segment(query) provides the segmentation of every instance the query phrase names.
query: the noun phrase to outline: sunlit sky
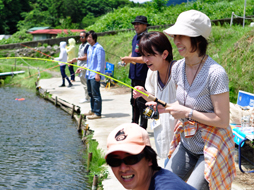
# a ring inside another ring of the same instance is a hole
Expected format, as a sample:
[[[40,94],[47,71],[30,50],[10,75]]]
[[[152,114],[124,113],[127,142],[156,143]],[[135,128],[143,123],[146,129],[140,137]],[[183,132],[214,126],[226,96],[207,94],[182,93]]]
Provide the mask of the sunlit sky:
[[[129,0],[135,2],[135,3],[140,2],[138,3],[143,3],[148,1],[152,1],[150,0]]]

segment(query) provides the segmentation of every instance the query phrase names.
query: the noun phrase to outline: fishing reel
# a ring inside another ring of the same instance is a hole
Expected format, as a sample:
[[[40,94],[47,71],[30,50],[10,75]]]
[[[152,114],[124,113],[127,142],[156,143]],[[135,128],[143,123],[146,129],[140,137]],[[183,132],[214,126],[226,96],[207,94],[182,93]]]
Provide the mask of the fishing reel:
[[[145,108],[143,112],[144,115],[146,119],[159,119],[158,105],[157,103],[156,110],[154,110],[152,105],[148,107]]]
[[[126,66],[126,63],[125,63],[121,61],[120,62],[119,60],[118,65],[122,67]]]

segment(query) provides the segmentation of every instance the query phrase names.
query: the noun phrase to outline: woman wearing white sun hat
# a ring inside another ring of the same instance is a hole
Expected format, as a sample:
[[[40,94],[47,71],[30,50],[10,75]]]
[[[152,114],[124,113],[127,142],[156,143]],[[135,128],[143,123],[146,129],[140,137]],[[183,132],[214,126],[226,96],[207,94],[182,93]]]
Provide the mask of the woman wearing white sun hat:
[[[174,42],[178,49],[180,55],[184,58],[176,62],[172,68],[172,78],[175,83],[177,88],[176,93],[177,102],[164,109],[160,109],[161,112],[169,112],[175,119],[179,119],[178,123],[175,127],[174,139],[171,143],[166,169],[168,169],[176,174],[188,183],[197,189],[224,189],[230,189],[233,180],[236,173],[233,154],[234,146],[233,136],[229,123],[229,96],[228,77],[223,67],[206,54],[208,44],[207,40],[211,32],[211,22],[207,15],[195,10],[190,10],[184,12],[179,15],[175,24],[171,27],[165,30],[164,33],[174,38]]]

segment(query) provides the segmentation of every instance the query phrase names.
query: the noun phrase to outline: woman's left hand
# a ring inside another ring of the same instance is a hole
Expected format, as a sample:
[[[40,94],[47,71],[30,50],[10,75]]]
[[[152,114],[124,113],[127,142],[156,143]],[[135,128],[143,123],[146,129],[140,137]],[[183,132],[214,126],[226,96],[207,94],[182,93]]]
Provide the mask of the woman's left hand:
[[[176,102],[172,104],[171,104],[167,107],[164,109],[168,112],[176,119],[187,118],[189,113],[190,113],[191,110],[192,109],[181,105],[177,102]]]

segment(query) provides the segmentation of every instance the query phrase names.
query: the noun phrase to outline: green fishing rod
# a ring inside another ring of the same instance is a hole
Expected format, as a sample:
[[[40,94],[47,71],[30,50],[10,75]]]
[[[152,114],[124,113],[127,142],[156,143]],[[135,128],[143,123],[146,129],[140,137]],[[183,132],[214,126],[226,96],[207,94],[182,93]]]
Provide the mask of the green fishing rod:
[[[6,57],[4,58],[0,58],[0,60],[3,59],[22,59],[37,60],[46,61],[57,62],[66,64],[71,65],[75,67],[81,68],[95,73],[103,76],[110,79],[115,81],[119,83],[136,91],[142,94],[148,98],[150,100],[156,102],[164,107],[170,107],[168,106],[170,105],[165,102],[156,98],[155,96],[148,94],[145,93],[125,83],[121,81],[109,76],[93,70],[89,69],[88,68],[76,65],[66,62],[51,60],[52,59],[39,58],[23,57]]]

